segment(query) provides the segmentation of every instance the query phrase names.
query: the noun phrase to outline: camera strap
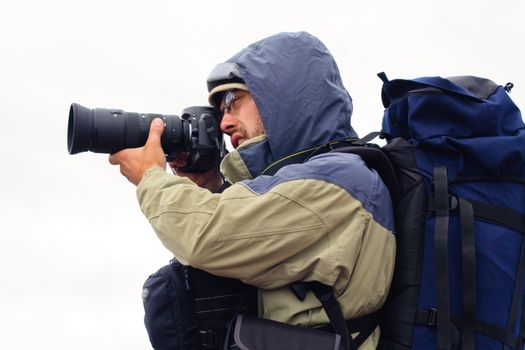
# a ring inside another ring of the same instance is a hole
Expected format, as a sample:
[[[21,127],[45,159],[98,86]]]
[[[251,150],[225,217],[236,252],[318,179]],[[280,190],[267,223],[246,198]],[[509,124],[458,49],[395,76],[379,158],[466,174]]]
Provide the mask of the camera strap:
[[[350,138],[340,141],[335,141],[322,145],[307,149],[291,154],[276,161],[271,164],[262,171],[260,175],[268,175],[272,176],[279,170],[283,167],[288,165],[295,164],[299,164],[304,162],[310,158],[314,156],[319,154],[326,153],[333,150],[347,145],[357,140],[357,138]]]

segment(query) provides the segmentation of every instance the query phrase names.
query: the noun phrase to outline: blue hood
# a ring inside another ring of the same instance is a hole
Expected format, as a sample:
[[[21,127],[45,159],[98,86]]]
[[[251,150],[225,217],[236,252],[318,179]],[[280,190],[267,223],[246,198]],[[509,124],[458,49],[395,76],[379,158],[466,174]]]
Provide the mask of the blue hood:
[[[351,125],[352,103],[351,97],[343,85],[337,65],[329,51],[319,39],[305,32],[297,33],[281,33],[256,42],[247,47],[226,62],[236,64],[242,78],[248,87],[260,113],[267,135],[267,139],[259,143],[239,149],[239,154],[253,177],[257,176],[271,163],[298,151],[335,141],[357,136]]]

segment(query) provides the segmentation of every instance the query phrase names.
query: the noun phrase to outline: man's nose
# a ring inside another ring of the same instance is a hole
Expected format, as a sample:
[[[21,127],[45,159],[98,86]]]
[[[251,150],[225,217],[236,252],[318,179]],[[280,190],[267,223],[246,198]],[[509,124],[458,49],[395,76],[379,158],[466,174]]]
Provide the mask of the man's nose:
[[[234,131],[237,124],[237,119],[228,112],[226,112],[225,111],[220,124],[220,128],[222,132],[228,134],[233,132]]]

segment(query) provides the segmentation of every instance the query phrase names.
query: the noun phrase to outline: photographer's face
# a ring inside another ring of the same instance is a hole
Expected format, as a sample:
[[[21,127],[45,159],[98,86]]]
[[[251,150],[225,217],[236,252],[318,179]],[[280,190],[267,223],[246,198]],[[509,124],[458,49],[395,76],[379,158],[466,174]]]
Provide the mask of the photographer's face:
[[[233,147],[236,148],[244,142],[254,137],[264,134],[265,132],[259,112],[252,97],[249,92],[242,90],[233,90],[225,94],[220,106],[220,110],[224,113],[220,125],[222,132],[230,136]]]

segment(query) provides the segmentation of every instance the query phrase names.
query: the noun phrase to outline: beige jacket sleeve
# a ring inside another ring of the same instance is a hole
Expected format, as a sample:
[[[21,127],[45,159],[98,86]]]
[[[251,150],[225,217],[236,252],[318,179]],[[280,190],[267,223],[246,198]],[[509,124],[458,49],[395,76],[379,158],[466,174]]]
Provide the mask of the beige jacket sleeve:
[[[360,203],[339,187],[319,180],[297,180],[281,184],[262,194],[255,193],[241,183],[236,183],[221,194],[214,194],[193,184],[187,179],[168,174],[158,167],[147,171],[137,190],[138,199],[142,209],[161,241],[182,262],[220,276],[237,278],[260,288],[273,289],[286,285],[298,279],[317,280],[333,286],[341,292],[348,287],[349,278],[354,274],[359,278],[372,278],[382,286],[372,293],[382,294],[388,289],[393,263],[394,242],[391,232],[377,224]],[[363,248],[369,249],[372,255],[359,258]],[[362,270],[356,272],[354,267],[366,264]],[[380,261],[374,266],[375,261],[381,256]],[[385,268],[384,257],[388,262]]]

